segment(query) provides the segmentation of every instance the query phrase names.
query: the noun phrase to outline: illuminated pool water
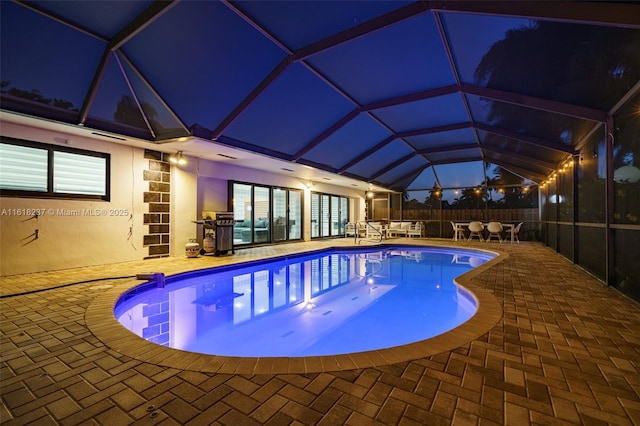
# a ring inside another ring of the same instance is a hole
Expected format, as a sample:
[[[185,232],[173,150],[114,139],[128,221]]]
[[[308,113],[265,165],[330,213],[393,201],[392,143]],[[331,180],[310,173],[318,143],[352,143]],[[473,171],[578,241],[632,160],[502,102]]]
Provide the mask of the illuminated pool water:
[[[476,310],[475,298],[467,290],[454,284],[452,279],[494,257],[490,254],[480,251],[398,246],[382,248],[339,249],[183,274],[167,278],[165,288],[157,288],[154,283],[148,283],[123,294],[116,304],[115,315],[119,322],[136,334],[154,343],[187,351],[217,355],[253,357],[293,357],[344,354],[392,347],[427,339],[451,330],[471,318]]]

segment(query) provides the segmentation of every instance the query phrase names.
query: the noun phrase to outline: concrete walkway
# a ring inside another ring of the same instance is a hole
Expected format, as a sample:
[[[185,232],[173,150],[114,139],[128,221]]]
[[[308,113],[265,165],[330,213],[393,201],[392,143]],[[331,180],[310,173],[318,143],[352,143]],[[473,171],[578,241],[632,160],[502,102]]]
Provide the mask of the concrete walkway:
[[[556,425],[640,425],[640,306],[601,283],[549,249],[536,243],[509,244],[395,239],[389,242],[486,248],[509,254],[507,258],[473,276],[473,284],[493,294],[503,309],[502,317],[489,332],[456,348],[417,359],[368,368],[300,374],[223,374],[171,367],[134,358],[113,349],[89,329],[86,318],[91,303],[128,279],[109,279],[149,271],[172,273],[336,245],[353,244],[352,239],[290,244],[242,250],[230,257],[168,258],[0,278],[1,423],[5,425],[24,424],[106,424],[250,425],[254,424],[385,425],[501,425],[551,424]]]

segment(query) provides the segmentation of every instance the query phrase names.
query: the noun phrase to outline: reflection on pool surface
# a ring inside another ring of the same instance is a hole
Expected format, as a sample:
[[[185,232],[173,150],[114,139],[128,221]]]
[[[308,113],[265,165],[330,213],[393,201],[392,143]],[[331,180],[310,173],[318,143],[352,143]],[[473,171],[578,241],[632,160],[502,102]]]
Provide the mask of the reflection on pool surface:
[[[475,299],[466,290],[454,284],[453,279],[470,269],[492,259],[492,254],[477,251],[397,246],[390,248],[337,249],[281,259],[189,273],[167,278],[165,288],[158,288],[152,283],[137,288],[123,295],[116,305],[115,314],[119,322],[138,335],[154,343],[188,351],[217,355],[266,357],[275,356],[296,357],[351,353],[391,347],[427,339],[452,329],[471,318],[476,310]]]

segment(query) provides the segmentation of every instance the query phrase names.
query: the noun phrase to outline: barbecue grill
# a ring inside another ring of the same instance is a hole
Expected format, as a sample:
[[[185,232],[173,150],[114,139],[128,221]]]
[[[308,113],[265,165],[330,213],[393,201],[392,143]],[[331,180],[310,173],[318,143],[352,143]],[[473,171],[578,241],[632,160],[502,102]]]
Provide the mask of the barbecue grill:
[[[233,227],[236,223],[241,222],[234,219],[233,212],[221,212],[203,211],[202,214],[203,219],[193,222],[203,225],[203,247],[200,251],[201,255],[212,254],[216,256],[230,254],[234,254],[233,241]]]

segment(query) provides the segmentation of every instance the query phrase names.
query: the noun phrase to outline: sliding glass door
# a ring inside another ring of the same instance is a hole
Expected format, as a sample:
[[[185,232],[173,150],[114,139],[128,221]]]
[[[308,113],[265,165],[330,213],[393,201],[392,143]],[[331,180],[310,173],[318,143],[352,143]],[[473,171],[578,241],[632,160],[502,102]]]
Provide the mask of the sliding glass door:
[[[270,230],[270,188],[266,187],[254,186],[254,203],[253,207],[254,217],[253,227],[254,243],[266,243],[271,241]]]
[[[318,193],[311,193],[311,238],[343,236],[345,233],[345,225],[348,220],[348,198],[334,195]]]
[[[288,214],[289,232],[288,239],[291,240],[302,239],[302,191],[288,191],[289,200],[288,209],[289,207]]]
[[[284,241],[287,239],[287,191],[280,188],[274,188],[272,193],[273,229],[273,242]]]
[[[311,196],[311,238],[321,237],[320,230],[320,194],[316,193],[312,193]]]
[[[234,245],[239,246],[302,239],[302,191],[293,189],[272,187],[243,183],[232,182],[230,191],[233,195],[232,208],[235,220],[243,220],[234,226]]]

